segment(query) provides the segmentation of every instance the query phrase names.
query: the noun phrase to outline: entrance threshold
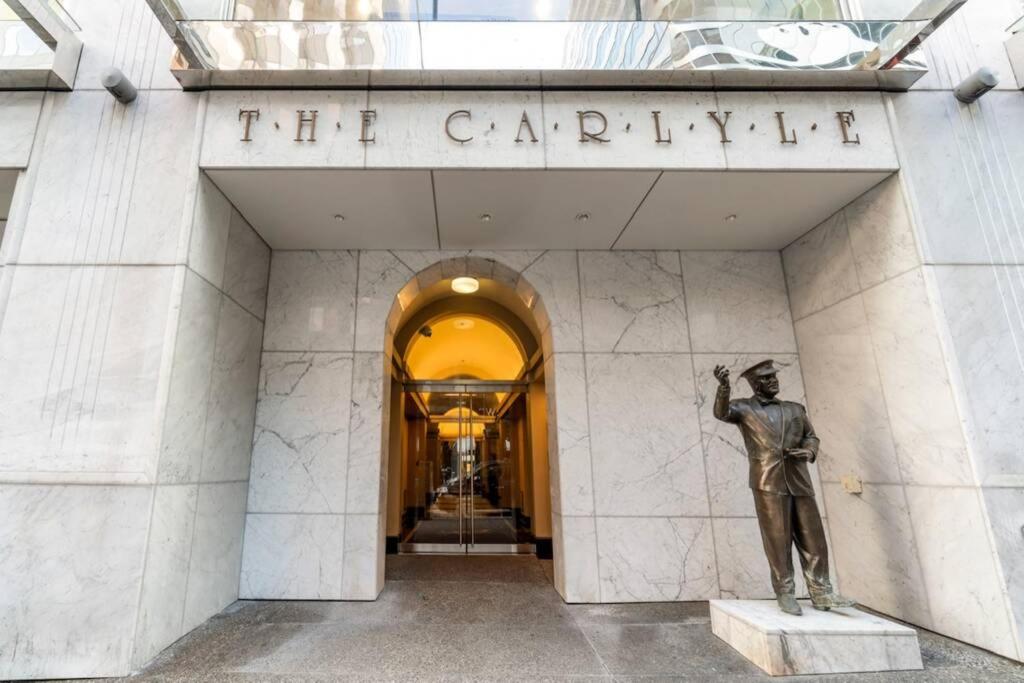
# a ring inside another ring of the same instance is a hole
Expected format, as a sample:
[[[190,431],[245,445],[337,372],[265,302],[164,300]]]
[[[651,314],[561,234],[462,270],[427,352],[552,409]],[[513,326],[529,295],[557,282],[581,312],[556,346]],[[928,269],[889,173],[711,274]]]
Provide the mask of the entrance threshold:
[[[481,555],[536,554],[536,544],[521,543],[503,544],[478,544],[470,545],[454,543],[400,543],[399,548],[399,554],[464,555],[468,554]]]

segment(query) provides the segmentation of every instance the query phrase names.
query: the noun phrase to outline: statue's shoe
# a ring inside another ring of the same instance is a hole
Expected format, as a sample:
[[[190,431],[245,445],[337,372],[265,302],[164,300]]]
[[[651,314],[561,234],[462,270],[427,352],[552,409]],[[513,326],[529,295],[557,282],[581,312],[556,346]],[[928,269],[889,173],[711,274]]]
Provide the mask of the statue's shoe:
[[[835,608],[846,608],[856,606],[857,602],[834,592],[816,596],[812,594],[811,598],[812,606],[816,609],[826,611]]]
[[[793,615],[798,616],[802,615],[802,609],[793,594],[778,594],[777,599],[778,605],[782,612]]]

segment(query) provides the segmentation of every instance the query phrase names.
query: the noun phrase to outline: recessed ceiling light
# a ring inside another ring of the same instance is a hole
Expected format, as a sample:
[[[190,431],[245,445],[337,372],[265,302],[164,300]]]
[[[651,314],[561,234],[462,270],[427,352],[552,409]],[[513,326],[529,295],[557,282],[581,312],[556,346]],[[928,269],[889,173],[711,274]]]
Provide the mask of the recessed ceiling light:
[[[454,321],[453,326],[458,330],[470,330],[475,326],[475,322],[471,319],[465,318],[463,319],[458,319]]]
[[[340,222],[344,222],[345,220],[345,216],[341,214],[335,214],[333,217],[335,221]]]
[[[580,212],[575,217],[576,221],[580,222],[584,222],[589,221],[591,215],[587,212]]]
[[[472,294],[479,290],[479,282],[476,278],[464,276],[453,278],[451,285],[453,291],[462,294]]]
[[[479,216],[480,221],[485,223],[490,222],[493,220],[493,216],[489,213],[484,213]]]
[[[738,216],[735,214],[731,214],[727,216],[723,219],[727,222],[733,222],[737,220]]]

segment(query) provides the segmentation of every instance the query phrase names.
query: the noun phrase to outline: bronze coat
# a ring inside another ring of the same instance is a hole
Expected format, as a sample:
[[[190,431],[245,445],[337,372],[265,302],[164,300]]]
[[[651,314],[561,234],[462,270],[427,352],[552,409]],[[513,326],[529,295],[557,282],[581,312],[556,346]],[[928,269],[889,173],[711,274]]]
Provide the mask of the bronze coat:
[[[753,397],[744,399],[729,400],[729,387],[718,387],[713,413],[717,419],[738,425],[743,435],[750,463],[749,485],[753,490],[797,496],[814,496],[814,489],[806,461],[783,455],[787,448],[805,448],[813,453],[812,462],[816,459],[819,443],[804,407],[798,403]]]

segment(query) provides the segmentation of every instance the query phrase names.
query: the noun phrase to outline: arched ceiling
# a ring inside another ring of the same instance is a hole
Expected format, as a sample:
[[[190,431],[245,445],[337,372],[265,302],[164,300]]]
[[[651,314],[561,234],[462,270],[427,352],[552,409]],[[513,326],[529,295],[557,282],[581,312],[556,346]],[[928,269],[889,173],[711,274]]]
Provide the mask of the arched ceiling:
[[[505,328],[482,316],[471,314],[446,316],[429,324],[433,334],[429,337],[416,334],[405,357],[405,368],[410,377],[420,380],[463,378],[490,380],[506,380],[518,378],[524,368],[526,361],[516,341]]]

